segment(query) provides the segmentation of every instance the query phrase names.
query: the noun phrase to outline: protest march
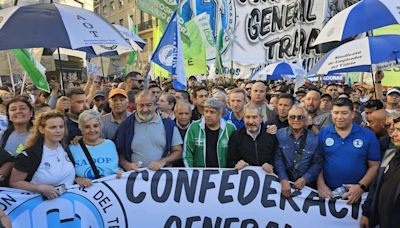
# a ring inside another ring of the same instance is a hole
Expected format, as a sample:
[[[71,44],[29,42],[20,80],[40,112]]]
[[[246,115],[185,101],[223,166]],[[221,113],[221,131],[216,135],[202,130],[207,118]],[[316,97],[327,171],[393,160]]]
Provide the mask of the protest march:
[[[111,228],[130,227],[265,227],[270,228],[325,227],[400,228],[400,2],[392,0],[158,0],[38,1],[0,1],[0,154],[0,227],[107,227]]]

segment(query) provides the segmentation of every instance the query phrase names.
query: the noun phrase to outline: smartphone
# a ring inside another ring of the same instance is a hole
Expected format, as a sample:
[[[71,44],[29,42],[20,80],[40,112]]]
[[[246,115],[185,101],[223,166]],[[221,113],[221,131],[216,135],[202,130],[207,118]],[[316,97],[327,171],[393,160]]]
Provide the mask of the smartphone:
[[[59,195],[60,195],[64,194],[67,190],[65,185],[63,184],[56,186],[55,187],[59,193]]]

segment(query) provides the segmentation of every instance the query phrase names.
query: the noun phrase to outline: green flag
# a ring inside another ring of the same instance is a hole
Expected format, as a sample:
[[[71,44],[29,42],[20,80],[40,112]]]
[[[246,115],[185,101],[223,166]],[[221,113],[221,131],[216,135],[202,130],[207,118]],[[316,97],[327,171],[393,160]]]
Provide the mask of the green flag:
[[[138,8],[142,11],[147,13],[165,22],[168,22],[172,16],[172,15],[177,8],[178,7],[175,0],[171,1],[172,0],[136,0],[136,4]]]
[[[37,88],[46,92],[50,93],[50,88],[46,78],[45,73],[46,69],[32,57],[32,55],[25,49],[13,49],[12,51],[13,53],[16,57],[31,79],[33,83]]]
[[[125,65],[125,75],[135,67],[136,59],[136,52],[134,51],[130,51],[128,57],[128,63],[129,64]],[[138,34],[137,27],[133,22],[131,18],[132,17],[128,17],[128,22],[129,30],[133,35],[137,35]]]
[[[223,76],[223,63],[221,54],[223,46],[223,36],[224,34],[223,29],[220,29],[220,30],[217,37],[216,54],[215,63],[215,67],[217,70],[218,74],[220,74],[220,76]]]
[[[206,50],[202,39],[198,25],[193,19],[186,23],[186,26],[190,40],[191,40],[190,45],[186,44],[187,43],[182,42],[183,46],[183,51],[185,62],[185,70],[187,76],[194,75],[203,74],[207,74]]]

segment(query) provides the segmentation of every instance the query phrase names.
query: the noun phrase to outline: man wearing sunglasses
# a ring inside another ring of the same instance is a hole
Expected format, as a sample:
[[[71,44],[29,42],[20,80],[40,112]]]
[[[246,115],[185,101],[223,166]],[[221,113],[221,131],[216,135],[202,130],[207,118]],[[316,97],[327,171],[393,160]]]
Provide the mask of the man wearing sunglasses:
[[[347,98],[338,98],[335,102],[331,113],[332,117],[333,123],[319,132],[319,139],[321,154],[323,158],[322,170],[318,178],[317,185],[320,197],[329,198],[336,196],[348,200],[347,203],[352,204],[358,202],[363,192],[365,192],[375,176],[381,159],[379,143],[373,132],[354,123],[353,122],[353,105],[351,100]]]
[[[289,198],[292,194],[289,182],[290,181],[294,182],[294,186],[298,189],[302,189],[306,185],[315,188],[315,181],[321,170],[321,157],[318,148],[318,136],[306,128],[306,122],[308,118],[308,115],[306,110],[298,105],[293,105],[288,114],[288,121],[289,127],[278,130],[277,137],[279,145],[276,150],[275,155],[275,163],[276,171],[280,180],[282,191],[282,195]]]
[[[143,80],[144,80],[142,76],[139,72],[133,71],[131,72],[129,72],[125,77],[125,90],[128,91],[134,89],[142,89],[143,85]]]

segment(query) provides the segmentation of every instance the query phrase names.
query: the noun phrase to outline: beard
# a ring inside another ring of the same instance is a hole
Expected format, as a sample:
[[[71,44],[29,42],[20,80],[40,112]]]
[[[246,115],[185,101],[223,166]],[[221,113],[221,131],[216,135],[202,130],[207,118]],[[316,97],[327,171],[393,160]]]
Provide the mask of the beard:
[[[143,113],[137,112],[138,118],[144,122],[146,122],[150,121],[153,117],[153,112]]]

